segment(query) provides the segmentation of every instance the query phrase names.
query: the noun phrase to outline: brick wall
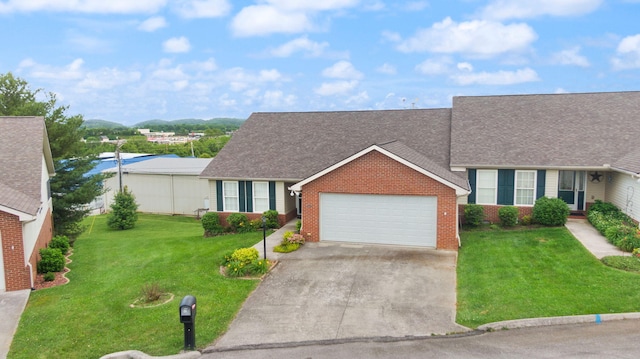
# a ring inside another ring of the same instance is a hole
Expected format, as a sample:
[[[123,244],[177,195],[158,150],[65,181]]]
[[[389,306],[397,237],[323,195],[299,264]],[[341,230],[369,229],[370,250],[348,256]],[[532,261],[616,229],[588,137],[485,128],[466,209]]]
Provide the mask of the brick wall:
[[[39,250],[47,247],[53,236],[53,221],[51,211],[49,210],[44,221],[42,226],[36,243],[34,247],[33,251],[30,256],[29,262],[32,266],[32,273],[34,279],[37,272],[37,263],[40,259]]]
[[[319,194],[323,192],[332,193],[377,194],[412,195],[437,196],[438,215],[437,244],[437,249],[457,250],[458,244],[456,233],[457,220],[456,215],[456,196],[454,190],[378,152],[373,151],[303,186],[302,191],[302,199],[303,227],[301,231],[309,241],[319,241]]]
[[[295,209],[285,214],[278,214],[278,221],[280,226],[282,226],[297,216],[296,210]],[[225,219],[233,212],[217,212],[219,215],[220,221],[223,226],[229,226]],[[263,213],[253,213],[241,212],[246,215],[249,220],[261,219]]]
[[[24,254],[22,224],[17,216],[4,212],[0,211],[0,229],[2,237],[2,247],[4,266],[6,290],[11,291],[30,288],[29,274],[28,269],[25,265],[24,260]]]

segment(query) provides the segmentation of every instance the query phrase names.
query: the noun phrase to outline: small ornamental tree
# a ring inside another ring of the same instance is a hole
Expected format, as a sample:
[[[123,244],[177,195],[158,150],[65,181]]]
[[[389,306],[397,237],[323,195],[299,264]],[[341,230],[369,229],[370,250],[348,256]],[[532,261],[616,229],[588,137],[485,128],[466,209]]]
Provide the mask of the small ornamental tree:
[[[130,192],[129,192],[127,187],[125,186],[122,192],[116,194],[115,197],[114,202],[111,206],[111,212],[109,213],[107,223],[109,227],[113,229],[124,230],[133,228],[138,218],[137,211],[138,205],[135,201],[135,196]]]

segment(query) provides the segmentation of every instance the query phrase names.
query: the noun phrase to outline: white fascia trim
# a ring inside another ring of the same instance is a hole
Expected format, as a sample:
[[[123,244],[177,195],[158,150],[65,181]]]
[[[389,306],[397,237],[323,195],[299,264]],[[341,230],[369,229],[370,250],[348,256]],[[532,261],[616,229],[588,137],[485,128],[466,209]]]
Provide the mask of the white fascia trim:
[[[373,151],[377,151],[384,155],[433,179],[455,190],[457,196],[462,196],[470,194],[471,192],[439,177],[424,169],[376,145],[373,145],[327,168],[299,182],[288,188],[291,191],[298,193],[302,191],[302,186],[307,184],[343,166],[348,163]]]
[[[602,166],[546,166],[524,165],[499,165],[501,166],[493,165],[468,165],[465,167],[456,166],[451,168],[455,168],[488,169],[507,169],[530,170],[573,170],[596,171],[606,171],[612,169],[606,164]]]
[[[18,211],[14,209],[0,205],[0,211],[8,213],[19,217],[19,221],[24,222],[29,222],[34,220],[38,217],[24,212]]]
[[[633,178],[640,178],[640,174],[638,173],[633,172],[629,171],[619,168],[614,167],[610,167],[609,169],[616,172],[629,175]]]

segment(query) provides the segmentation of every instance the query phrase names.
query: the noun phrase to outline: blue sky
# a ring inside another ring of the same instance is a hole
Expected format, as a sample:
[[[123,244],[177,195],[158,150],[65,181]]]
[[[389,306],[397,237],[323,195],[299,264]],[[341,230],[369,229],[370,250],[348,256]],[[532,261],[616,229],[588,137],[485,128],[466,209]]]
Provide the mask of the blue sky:
[[[450,107],[452,96],[640,90],[640,0],[466,0],[454,1],[312,0],[269,0],[247,1],[207,0],[0,0],[0,73],[10,72],[28,81],[31,86],[55,93],[60,103],[70,106],[69,114],[83,114],[86,119],[104,119],[129,125],[149,119],[164,119],[230,117],[245,118],[257,111],[319,111]]]

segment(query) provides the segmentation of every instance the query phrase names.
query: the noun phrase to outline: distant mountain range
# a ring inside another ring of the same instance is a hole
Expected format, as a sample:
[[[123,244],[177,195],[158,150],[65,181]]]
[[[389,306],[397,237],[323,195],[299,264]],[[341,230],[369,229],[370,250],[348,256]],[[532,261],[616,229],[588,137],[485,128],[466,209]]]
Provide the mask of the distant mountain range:
[[[228,118],[214,118],[209,120],[195,119],[182,119],[169,121],[156,119],[157,120],[150,120],[141,122],[131,126],[128,126],[115,122],[97,119],[85,120],[83,126],[87,128],[106,128],[110,129],[121,128],[144,128],[152,126],[165,125],[181,125],[185,124],[190,125],[209,124],[235,125],[240,126],[246,119]]]

